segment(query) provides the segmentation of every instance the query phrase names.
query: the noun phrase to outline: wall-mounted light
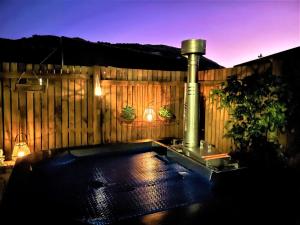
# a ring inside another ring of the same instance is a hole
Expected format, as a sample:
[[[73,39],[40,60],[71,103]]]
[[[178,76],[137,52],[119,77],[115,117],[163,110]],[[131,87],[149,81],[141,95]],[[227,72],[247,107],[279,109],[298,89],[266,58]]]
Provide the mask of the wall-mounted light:
[[[154,109],[151,107],[147,107],[149,108],[146,108],[144,112],[143,117],[145,121],[150,122],[154,121],[156,116]]]
[[[95,96],[101,96],[102,94],[102,89],[100,83],[99,75],[97,73],[95,76]]]
[[[13,149],[12,158],[14,160],[18,159],[16,158],[21,158],[29,154],[30,154],[30,150],[27,144],[27,138],[26,134],[21,133],[17,135],[15,139],[15,144]],[[22,137],[24,138],[25,136],[25,139],[22,139]]]

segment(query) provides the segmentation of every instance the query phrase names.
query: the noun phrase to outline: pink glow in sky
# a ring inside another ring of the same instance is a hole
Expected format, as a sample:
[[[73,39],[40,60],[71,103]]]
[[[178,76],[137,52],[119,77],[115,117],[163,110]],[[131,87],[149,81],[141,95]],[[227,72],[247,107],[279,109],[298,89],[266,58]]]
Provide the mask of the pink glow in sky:
[[[162,44],[179,47],[182,40],[192,38],[207,39],[207,52],[206,57],[228,67],[257,58],[260,53],[264,56],[295,47],[300,46],[300,0],[177,0],[0,0],[0,37],[16,39],[23,37],[29,37],[35,34],[44,35],[53,35],[73,37],[80,37],[87,40],[119,43]]]

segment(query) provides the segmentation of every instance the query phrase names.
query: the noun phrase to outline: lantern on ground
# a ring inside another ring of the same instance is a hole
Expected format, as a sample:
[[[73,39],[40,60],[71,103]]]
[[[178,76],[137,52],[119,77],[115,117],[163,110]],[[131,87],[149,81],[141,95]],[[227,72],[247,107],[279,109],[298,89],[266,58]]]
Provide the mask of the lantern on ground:
[[[27,135],[22,133],[21,133],[17,135],[15,139],[15,144],[13,150],[12,158],[14,161],[27,155],[30,154],[30,150],[27,143]]]
[[[154,109],[151,107],[149,107],[145,109],[143,116],[144,120],[148,122],[151,122],[155,120],[155,115],[156,117]]]

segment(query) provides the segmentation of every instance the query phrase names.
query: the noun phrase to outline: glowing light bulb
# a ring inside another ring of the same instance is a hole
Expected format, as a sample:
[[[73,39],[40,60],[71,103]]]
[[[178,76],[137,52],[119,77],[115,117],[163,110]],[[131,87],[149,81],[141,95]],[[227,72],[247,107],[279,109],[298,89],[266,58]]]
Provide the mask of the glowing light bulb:
[[[19,151],[18,153],[18,157],[20,157],[20,158],[25,156],[25,152],[23,151]]]
[[[42,78],[39,78],[39,84],[42,85],[43,81],[42,82]]]
[[[155,120],[155,113],[153,109],[151,108],[146,108],[143,115],[144,120],[148,122],[151,122]]]
[[[148,122],[151,122],[153,119],[153,115],[149,113],[150,114],[147,114],[146,118]]]

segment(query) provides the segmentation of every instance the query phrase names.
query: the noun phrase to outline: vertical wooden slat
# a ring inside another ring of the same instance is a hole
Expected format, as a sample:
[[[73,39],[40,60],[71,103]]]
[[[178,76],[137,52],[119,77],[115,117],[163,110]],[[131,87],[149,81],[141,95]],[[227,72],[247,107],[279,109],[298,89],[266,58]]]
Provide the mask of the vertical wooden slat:
[[[101,111],[100,104],[100,96],[94,96],[94,109],[93,114],[94,112],[93,119],[94,117],[93,123],[94,133],[93,131],[94,137],[94,144],[100,144],[101,138],[100,120],[100,109]],[[93,80],[94,84],[93,86],[95,92],[96,80],[96,79],[100,79],[100,67],[96,66],[95,68],[94,66],[94,73]]]
[[[123,86],[122,89],[122,94],[120,98],[122,99],[121,103],[120,104],[118,107],[118,116],[120,113],[122,108],[126,106],[128,103],[128,86]],[[123,123],[121,126],[121,141],[124,143],[128,141],[128,125],[127,125]],[[120,124],[120,121],[117,122]]]
[[[132,105],[135,111],[136,115],[136,120],[138,121],[140,120],[138,106],[138,100],[139,102],[138,95],[138,86],[134,85],[132,86],[133,90],[132,94],[133,96],[133,100]],[[137,124],[135,128],[136,129],[132,129],[132,136],[133,140],[137,140],[138,138],[138,133],[139,123],[135,123]]]
[[[28,145],[32,153],[33,152],[34,152],[34,114],[34,105],[33,96],[33,92],[28,92],[26,93],[27,101],[27,131]],[[32,66],[31,64],[27,64],[26,67],[26,72],[31,72],[32,70]]]
[[[41,149],[41,113],[41,94],[38,92],[34,92],[34,136],[35,146],[34,144],[35,151],[40,151]]]
[[[75,146],[75,95],[74,97],[75,89],[75,81],[74,79],[70,79],[68,80],[69,86],[69,146]]]
[[[19,113],[20,125],[19,132],[21,132],[25,134],[27,134],[27,125],[26,127],[27,121],[27,117],[26,119],[27,113],[27,108],[26,92],[19,92]],[[23,67],[25,66],[23,63],[23,65],[19,67],[23,69],[22,70],[23,72],[25,68]],[[19,72],[21,72],[20,70]]]
[[[128,92],[127,101],[127,105],[131,106],[133,105],[132,101],[133,97],[132,90],[133,89],[132,85],[128,85],[130,86],[127,86],[127,94]],[[132,133],[132,125],[128,125],[127,128],[127,141],[129,141],[133,140]]]
[[[48,125],[49,129],[49,149],[54,149],[55,147],[55,116],[54,118],[55,112],[55,106],[54,108],[55,102],[54,86],[54,82],[53,80],[49,80],[48,93],[48,117],[49,121]],[[49,70],[49,66],[48,64],[48,68]]]
[[[6,155],[6,159],[11,159],[12,149],[12,141],[11,143],[12,138],[11,131],[11,122],[12,124],[11,117],[11,85],[10,80],[5,78],[4,80],[3,78],[3,106],[4,110],[3,112],[4,132],[4,154]],[[9,72],[9,63],[3,63],[3,72]]]
[[[61,93],[62,101],[62,147],[66,148],[67,147],[69,146],[69,132],[70,132],[68,128],[69,126],[68,122],[69,118],[69,107],[68,98],[69,94],[68,83],[68,79],[62,79],[62,95]]]
[[[156,126],[157,114],[156,104],[154,103],[156,103],[155,86],[151,84],[148,87],[148,98],[149,100],[152,104],[153,109],[156,115],[155,114],[155,119],[151,124],[151,126],[149,130],[150,132],[150,136],[149,138],[153,139],[155,138],[155,134],[156,130],[155,131]]]
[[[117,76],[116,75],[116,68],[114,67],[110,67],[110,79],[112,80],[116,80]]]
[[[82,80],[81,83],[81,104],[82,102],[81,109],[81,124],[82,128],[81,133],[81,141],[83,146],[86,145],[87,145],[87,126],[88,118],[87,107],[88,109],[87,101],[88,97],[87,96],[87,80]],[[86,67],[82,67],[82,72],[83,74],[87,74],[88,72],[88,68]]]
[[[137,81],[138,80],[138,76],[137,69],[132,69],[132,79],[133,81]]]
[[[82,111],[81,106],[82,92],[81,79],[75,79],[75,144],[76,146],[80,146],[81,144],[81,136],[82,126],[81,122],[82,114],[81,116]],[[99,132],[100,134],[100,131]]]
[[[143,103],[144,105],[143,96],[143,86],[141,85],[136,87],[138,88],[138,90],[137,94],[138,100],[137,105],[138,117],[141,122],[138,127],[137,132],[137,140],[143,139],[144,133],[143,129],[145,121],[144,121],[142,109],[143,109]]]
[[[108,143],[110,142],[111,138],[111,104],[111,86],[109,85],[105,87],[105,110],[104,119],[105,133],[105,142]]]
[[[167,105],[166,104],[166,85],[164,84],[162,85],[161,86],[161,106]],[[161,137],[164,137],[168,136],[166,134],[167,131],[165,123],[162,123],[161,132]]]
[[[117,89],[116,85],[112,85],[111,88],[111,142],[114,143],[117,141],[117,116],[116,105]]]
[[[49,134],[48,121],[48,89],[44,91],[46,92],[42,92],[41,94],[42,106],[42,112],[41,116],[42,122],[42,140],[41,138],[42,144],[42,150],[46,150],[49,149],[49,137],[48,132]]]
[[[147,134],[146,127],[148,124],[148,123],[144,118],[144,111],[147,106],[148,108],[148,105],[146,105],[146,99],[145,101],[146,94],[145,85],[140,85],[140,103],[141,103],[139,107],[140,117],[142,122],[141,122],[139,139],[143,139],[147,138]],[[145,77],[145,73],[143,69],[142,71],[143,75],[143,81],[145,81],[144,79],[148,77]]]
[[[82,145],[87,145],[88,141],[87,142],[88,133],[87,135],[88,123],[88,111],[87,113],[88,106],[87,102],[88,104],[87,98],[88,100],[87,91],[87,80],[83,80],[82,83]]]
[[[177,102],[176,95],[176,87],[175,85],[171,85],[170,88],[171,88],[170,92],[171,104],[171,108],[172,112],[176,115],[176,100]],[[171,136],[175,138],[177,135],[177,130],[176,121],[172,121],[171,128]],[[174,78],[175,80],[175,76],[174,74]]]
[[[143,79],[143,74],[142,70],[135,70],[137,74],[137,80],[142,81]]]
[[[183,119],[181,115],[180,114],[180,107],[183,107],[183,103],[181,102],[180,93],[180,85],[181,84],[177,83],[175,91],[176,92],[175,97],[175,108],[176,124],[176,133],[175,131],[176,138],[180,138],[180,126],[179,121]],[[176,73],[176,81],[178,82],[180,79],[180,73],[178,70]]]
[[[133,70],[132,69],[128,69],[127,72],[127,79],[128,81],[132,81],[133,79]]]
[[[13,89],[15,89],[16,79],[10,79],[11,85],[11,121],[12,125],[11,130],[11,137],[12,149],[15,144],[15,139],[17,135],[18,135],[20,131],[19,130],[20,120],[19,116],[18,97],[18,92]],[[10,67],[10,71],[13,72],[17,72],[17,64],[15,63],[11,63]],[[22,136],[21,139],[26,137]]]
[[[94,131],[93,124],[93,116],[94,104],[93,106],[94,101],[93,99],[94,95],[93,78],[91,76],[93,73],[93,68],[90,67],[88,73],[90,75],[90,78],[87,82],[88,99],[88,144],[91,145],[94,143],[94,139],[93,132]],[[110,73],[106,74],[109,75],[109,74]]]
[[[117,117],[119,116],[121,110],[122,104],[122,95],[123,95],[122,91],[122,87],[121,85],[117,85],[116,88],[116,128],[117,138],[117,142],[121,142],[122,140],[122,129],[121,124]]]
[[[158,85],[157,84],[156,91],[156,95],[157,113],[162,105],[162,84]],[[163,131],[162,133],[163,125],[159,119],[157,117],[158,123],[158,125],[157,138],[161,138],[163,133]],[[162,78],[163,77],[159,76],[159,82],[162,79]],[[158,71],[158,75],[162,75],[161,74],[161,71]]]
[[[34,92],[33,97],[34,95],[34,144],[35,151],[40,151],[42,146],[41,145],[42,143],[41,138],[42,140],[41,125],[41,93],[39,92]],[[33,69],[35,73],[35,74],[39,74],[40,70],[40,65],[38,64],[34,64]]]
[[[61,99],[62,93],[62,85],[61,80],[55,80],[55,147],[57,148],[61,148],[62,146],[62,103],[62,97]]]

